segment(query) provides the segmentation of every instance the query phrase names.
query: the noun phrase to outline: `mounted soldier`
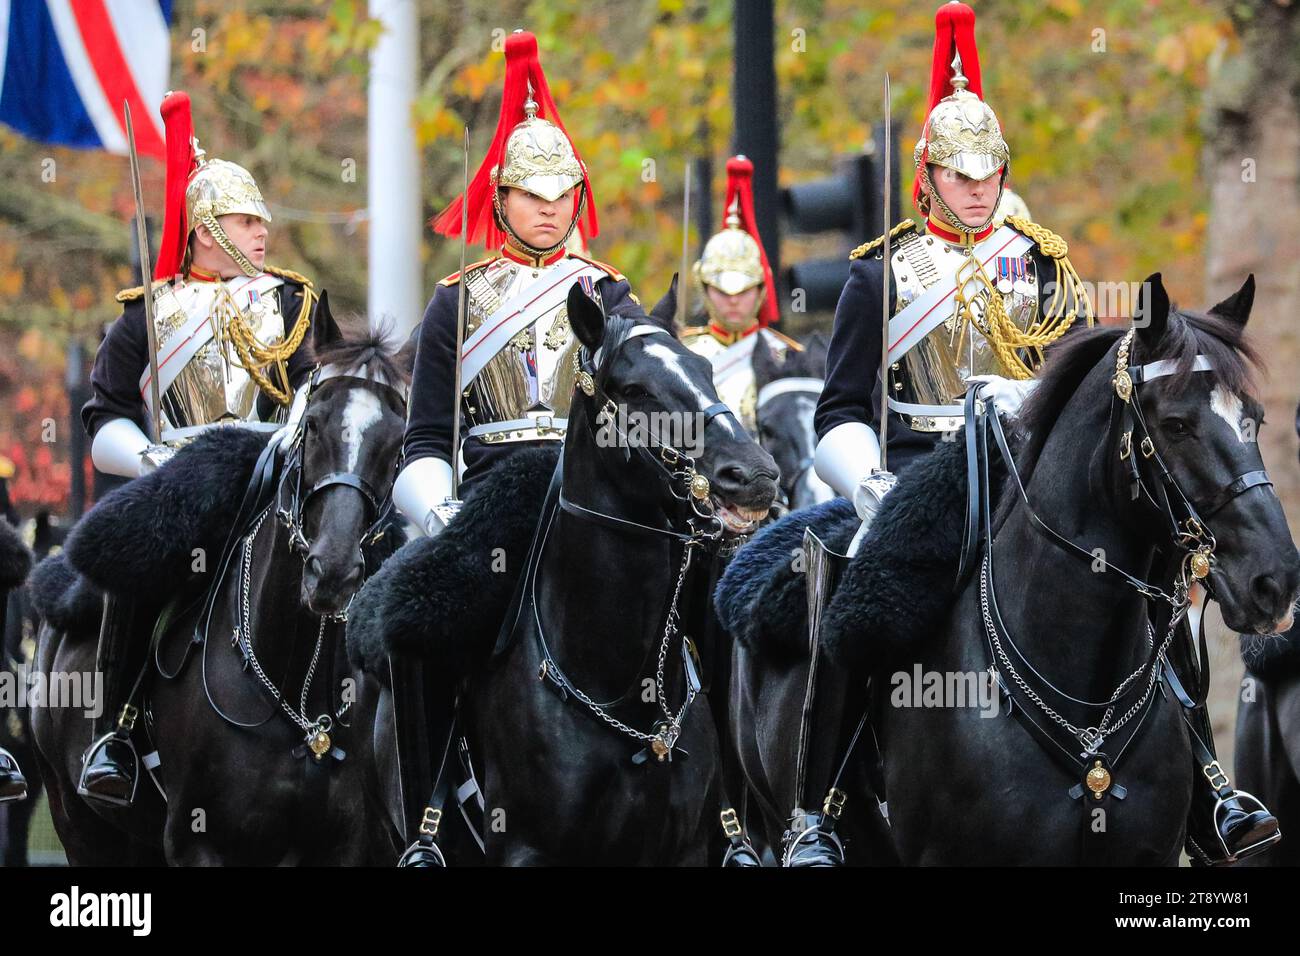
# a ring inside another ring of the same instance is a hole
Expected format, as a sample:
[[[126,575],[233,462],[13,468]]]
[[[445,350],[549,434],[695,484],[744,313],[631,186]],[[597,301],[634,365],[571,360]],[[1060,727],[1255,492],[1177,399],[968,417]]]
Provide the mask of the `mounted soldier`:
[[[577,282],[610,313],[643,311],[627,280],[613,267],[571,250],[575,231],[588,240],[598,235],[598,223],[589,175],[560,118],[538,58],[536,37],[518,30],[506,40],[506,75],[498,126],[489,150],[468,188],[432,222],[436,233],[493,248],[493,254],[440,281],[421,322],[402,468],[393,491],[396,505],[425,535],[437,534],[456,511],[460,478],[472,483],[500,460],[523,447],[558,446],[563,442],[579,344],[568,322],[565,301],[569,289]],[[452,475],[455,462],[463,463],[463,474]],[[464,328],[457,330],[463,298]]]
[[[646,317],[627,280],[613,267],[576,252],[573,247],[598,235],[598,220],[588,172],[563,124],[540,63],[535,35],[517,30],[505,43],[506,73],[498,123],[490,148],[471,181],[467,169],[465,190],[431,224],[438,234],[461,238],[463,269],[440,281],[419,326],[402,465],[393,489],[393,503],[424,535],[437,536],[460,510],[461,490],[477,483],[506,459],[533,450],[560,453],[578,370],[579,341],[568,320],[567,295],[576,283],[608,313]],[[428,739],[448,738],[449,674],[435,674],[413,659],[389,661],[404,806],[413,825],[430,792]],[[465,246],[479,241],[493,251],[487,258],[465,265]],[[405,865],[437,865],[428,850],[406,854]],[[543,486],[534,501],[518,502],[530,517],[542,505]]]
[[[770,327],[779,317],[774,279],[757,229],[752,192],[753,163],[741,154],[728,160],[724,229],[710,238],[693,269],[697,295],[702,303],[703,324],[688,326],[681,334],[684,345],[708,359],[714,367],[714,383],[721,398],[732,408],[750,433],[757,435],[755,379],[751,360],[756,342],[762,339],[777,359],[783,358],[788,349],[801,350],[800,344]]]
[[[270,214],[252,174],[233,162],[206,157],[194,135],[188,94],[169,92],[162,105],[167,144],[165,217],[159,257],[150,286],[122,290],[116,297],[124,308],[98,350],[91,377],[93,396],[82,409],[82,420],[92,440],[91,458],[101,471],[131,479],[154,470],[202,432],[218,425],[234,425],[269,432],[280,430],[312,365],[307,339],[318,298],[311,282],[299,274],[264,264]],[[89,800],[118,806],[131,802],[139,772],[139,760],[129,736],[137,715],[128,683],[143,669],[148,622],[138,620],[131,595],[107,595],[96,666],[104,675],[106,700],[85,757],[78,792]]]
[[[1013,417],[1032,386],[1046,349],[1072,329],[1093,324],[1092,306],[1085,288],[1068,259],[1066,242],[1049,230],[1002,207],[1011,154],[992,108],[982,100],[973,10],[954,1],[938,9],[928,117],[914,151],[916,178],[913,197],[924,222],[906,221],[851,253],[852,273],[838,305],[828,364],[828,379],[817,414],[817,471],[836,491],[853,501],[864,526],[849,551],[853,552],[894,478],[882,469],[882,444],[879,440],[881,388],[887,388],[887,431],[883,433],[889,463],[896,472],[933,448],[941,433],[958,431],[966,422],[961,398],[971,383],[984,382],[979,395],[993,399],[999,412]],[[1194,796],[1188,823],[1188,851],[1198,863],[1229,863],[1264,849],[1278,838],[1277,820],[1261,806],[1248,810],[1216,763],[1210,721],[1204,706],[1196,708],[1191,729],[1200,742],[1193,752],[1212,758],[1196,760]],[[884,352],[882,312],[888,277],[889,349]],[[1182,642],[1170,659],[1189,666],[1190,642]]]
[[[898,471],[932,449],[942,434],[958,432],[965,422],[962,400],[969,383],[982,380],[1001,411],[1013,413],[1031,385],[1048,347],[1071,329],[1093,323],[1089,295],[1066,255],[1068,246],[1057,234],[1002,207],[1011,154],[993,109],[983,100],[973,11],[962,3],[948,3],[938,10],[927,119],[913,154],[916,173],[912,198],[922,218],[907,219],[852,252],[850,277],[839,300],[827,362],[827,377],[815,417],[817,474],[838,493],[853,502],[863,524],[847,551],[854,554]],[[832,771],[851,744],[842,726],[847,691],[835,672],[821,668],[816,711],[800,725],[800,791],[786,846],[786,865],[832,865],[844,859],[835,826],[845,798]],[[843,565],[830,554],[809,554],[809,618],[817,622]],[[821,648],[815,641],[809,679],[810,694]],[[805,545],[815,552],[826,548],[814,534]],[[882,388],[888,409],[882,434]],[[888,314],[888,351],[883,347]]]

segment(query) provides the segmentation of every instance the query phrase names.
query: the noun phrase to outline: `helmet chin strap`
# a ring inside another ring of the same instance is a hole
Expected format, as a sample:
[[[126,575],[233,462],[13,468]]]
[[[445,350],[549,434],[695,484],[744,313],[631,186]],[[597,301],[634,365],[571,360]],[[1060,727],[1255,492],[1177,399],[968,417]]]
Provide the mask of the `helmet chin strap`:
[[[953,228],[959,232],[971,234],[982,232],[992,223],[1003,195],[1008,168],[1004,165],[999,177],[998,195],[988,216],[983,222],[975,226],[968,225],[955,213],[942,197],[930,176],[928,167],[929,163],[921,165],[919,172],[927,189],[925,195],[928,201],[935,203]]]
[[[233,242],[224,231],[215,217],[210,214],[204,214],[199,217],[199,221],[208,229],[217,245],[230,257],[246,276],[254,277],[260,274],[260,270],[256,268],[248,258]]]
[[[579,182],[580,197],[573,216],[566,231],[560,239],[549,247],[538,247],[525,242],[508,221],[501,200],[502,187],[497,187],[493,192],[494,213],[498,227],[507,234],[512,244],[525,253],[539,259],[544,259],[565,245],[585,211],[587,199],[585,184]]]

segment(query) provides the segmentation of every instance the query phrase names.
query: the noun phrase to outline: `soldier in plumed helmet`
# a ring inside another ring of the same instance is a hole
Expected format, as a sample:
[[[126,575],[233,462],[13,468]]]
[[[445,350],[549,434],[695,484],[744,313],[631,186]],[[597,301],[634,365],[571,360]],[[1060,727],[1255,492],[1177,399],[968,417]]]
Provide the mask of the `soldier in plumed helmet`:
[[[998,411],[1014,417],[1051,345],[1071,330],[1093,324],[1090,296],[1067,257],[1066,241],[1028,218],[1022,200],[1005,194],[1011,155],[996,114],[983,99],[972,9],[955,0],[938,8],[928,116],[914,151],[916,174],[914,200],[923,219],[903,221],[890,232],[890,336],[887,371],[881,378],[884,236],[853,251],[851,273],[837,308],[825,388],[814,420],[819,440],[814,466],[825,482],[854,502],[866,526],[890,486],[890,476],[880,474],[879,417],[881,389],[888,391],[888,463],[895,472],[931,449],[941,433],[955,431],[965,423],[961,399],[971,382],[984,382],[980,394],[994,399]],[[1208,782],[1208,769],[1196,764],[1187,849],[1200,863],[1231,862],[1267,847],[1277,836],[1277,821],[1262,805],[1248,811],[1225,779]],[[1201,707],[1196,731],[1213,751],[1211,724]]]
[[[91,377],[92,397],[81,410],[95,466],[104,472],[132,479],[156,468],[202,431],[221,424],[273,431],[283,428],[297,389],[309,377],[312,361],[306,341],[318,298],[311,282],[300,274],[265,264],[271,214],[251,173],[235,163],[205,156],[194,135],[188,94],[173,91],[162,102],[167,154],[165,215],[158,259],[151,284],[119,292],[122,315],[112,324],[97,353]],[[132,599],[114,594],[107,599],[96,668],[104,672],[106,703],[85,757],[78,792],[88,799],[115,806],[131,802],[138,782],[139,761],[129,736],[138,712],[129,698],[128,685],[143,665],[145,623],[134,619]],[[144,297],[150,297],[156,334],[159,408],[155,408]]]
[[[747,157],[737,155],[728,160],[724,228],[710,238],[692,271],[706,322],[685,328],[681,336],[684,345],[711,361],[718,396],[731,407],[750,434],[757,434],[755,380],[751,358],[755,343],[761,339],[778,358],[789,349],[802,350],[798,343],[769,326],[778,319],[777,299],[772,274],[756,227],[752,190],[753,164]]]
[[[495,137],[469,188],[433,221],[437,233],[459,237],[463,211],[467,216],[467,243],[483,242],[493,254],[440,281],[420,325],[404,450],[404,465],[392,493],[398,509],[425,534],[437,534],[455,511],[452,470],[463,460],[465,483],[472,483],[499,461],[521,448],[563,442],[579,344],[568,322],[565,303],[569,289],[577,282],[604,306],[606,313],[643,314],[627,280],[613,267],[574,251],[575,239],[596,237],[598,224],[589,175],[561,121],[539,61],[536,37],[518,30],[505,43],[506,72],[501,110]],[[461,352],[461,395],[455,395],[458,307],[462,283],[466,300],[466,324]],[[461,448],[452,448],[456,416],[461,415]]]

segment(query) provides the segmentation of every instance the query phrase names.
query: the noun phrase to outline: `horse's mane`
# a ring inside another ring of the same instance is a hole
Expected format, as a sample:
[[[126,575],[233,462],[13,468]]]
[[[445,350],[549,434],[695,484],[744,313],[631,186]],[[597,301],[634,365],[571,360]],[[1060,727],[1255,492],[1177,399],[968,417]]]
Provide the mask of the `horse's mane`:
[[[1242,324],[1215,314],[1172,308],[1165,332],[1152,352],[1145,351],[1140,337],[1136,337],[1131,365],[1171,359],[1176,365],[1168,386],[1176,391],[1187,386],[1198,354],[1208,357],[1217,383],[1243,397],[1255,398],[1255,370],[1263,366],[1257,351],[1245,336]],[[1021,409],[1020,424],[1025,436],[1017,466],[1026,479],[1031,475],[1055,422],[1090,372],[1104,359],[1127,330],[1114,327],[1100,327],[1068,335],[1050,351],[1038,384]]]
[[[321,365],[336,365],[346,372],[362,370],[394,383],[409,383],[413,364],[413,351],[410,344],[403,346],[398,343],[390,323],[371,328],[362,321],[340,323],[341,338],[315,351],[314,360]]]

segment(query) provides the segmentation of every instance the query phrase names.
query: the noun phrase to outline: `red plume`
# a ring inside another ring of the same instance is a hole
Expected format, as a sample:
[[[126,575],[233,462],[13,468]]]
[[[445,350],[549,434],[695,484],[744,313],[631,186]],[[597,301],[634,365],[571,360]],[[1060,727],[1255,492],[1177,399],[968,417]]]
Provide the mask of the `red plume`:
[[[975,14],[973,9],[964,3],[954,0],[940,7],[936,13],[936,28],[927,116],[941,100],[953,92],[951,81],[954,74],[951,65],[955,54],[960,54],[962,73],[968,79],[967,89],[982,98],[982,86],[978,51],[975,40]],[[920,178],[918,174],[913,190],[913,202],[920,202]],[[928,153],[922,157],[922,164],[928,161]]]
[[[171,92],[165,98],[160,109],[164,123],[166,138],[166,172],[163,228],[158,257],[154,272],[154,279],[169,279],[180,273],[188,236],[188,227],[185,193],[194,164],[193,133],[190,98],[185,92]]]
[[[559,115],[540,64],[536,36],[522,31],[509,35],[505,45],[506,68],[503,95],[497,130],[483,162],[469,184],[468,197],[459,196],[430,223],[434,231],[445,236],[460,235],[462,202],[468,202],[468,242],[481,242],[491,248],[501,245],[505,237],[494,221],[491,175],[492,168],[503,163],[507,139],[515,127],[525,119],[524,107],[530,81],[538,110],[537,115],[555,124],[574,145]],[[583,163],[587,205],[585,224],[579,223],[579,230],[585,241],[598,235],[598,222],[589,176]]]
[[[765,327],[776,321],[779,317],[774,278],[757,228],[754,208],[752,179],[754,168],[751,160],[743,156],[729,158],[726,165],[727,187],[723,209],[725,217],[734,199],[739,198],[739,211],[742,229],[752,237],[758,246],[764,275],[765,299],[758,316],[761,325]]]

